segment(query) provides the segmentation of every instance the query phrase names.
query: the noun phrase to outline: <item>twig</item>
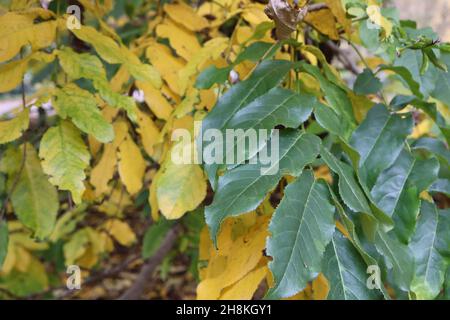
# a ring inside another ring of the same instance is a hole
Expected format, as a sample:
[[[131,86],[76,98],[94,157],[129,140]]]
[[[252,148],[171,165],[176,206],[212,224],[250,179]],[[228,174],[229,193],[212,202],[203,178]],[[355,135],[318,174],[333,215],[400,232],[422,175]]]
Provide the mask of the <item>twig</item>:
[[[318,11],[323,9],[327,9],[328,7],[326,3],[319,3],[315,4],[307,5],[307,12],[309,12]]]
[[[140,258],[140,254],[136,254],[128,257],[121,263],[105,271],[92,274],[82,282],[83,287],[84,286],[92,285],[106,278],[110,278],[115,276],[121,272],[129,266],[133,262]],[[66,285],[60,285],[62,286],[52,287],[46,290],[27,297],[28,300],[39,299],[48,294],[52,292],[60,290],[65,290],[61,294],[57,295],[57,299],[62,299],[70,297],[80,292],[79,290],[69,290]]]
[[[335,43],[331,41],[327,41],[326,44],[337,56],[338,60],[342,63],[345,68],[354,74],[357,75],[361,72],[360,71],[359,69]]]
[[[175,244],[177,239],[179,235],[180,225],[175,225],[166,235],[160,247],[156,253],[144,263],[140,272],[137,278],[131,287],[122,294],[119,298],[119,300],[135,300],[140,298],[144,292],[146,288],[148,282],[153,273],[160,264],[164,258],[171,250]]]

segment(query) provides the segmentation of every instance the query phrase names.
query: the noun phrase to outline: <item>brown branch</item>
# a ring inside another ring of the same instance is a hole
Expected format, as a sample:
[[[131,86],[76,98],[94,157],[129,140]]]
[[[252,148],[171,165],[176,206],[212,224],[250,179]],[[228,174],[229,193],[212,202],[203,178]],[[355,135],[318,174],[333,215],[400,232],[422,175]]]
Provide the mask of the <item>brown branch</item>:
[[[312,4],[307,6],[307,12],[309,12],[318,11],[323,9],[327,9],[328,7],[326,3],[319,3],[315,4]]]
[[[328,41],[324,44],[333,51],[336,55],[338,59],[342,64],[345,68],[355,75],[357,75],[361,72],[354,62],[353,62],[349,59],[347,54],[340,49],[340,47],[333,42],[332,41]]]
[[[165,256],[171,251],[177,240],[179,235],[180,229],[180,225],[175,225],[166,235],[160,247],[154,256],[146,260],[137,278],[131,287],[126,290],[124,294],[119,297],[119,300],[135,300],[140,298],[144,292],[150,279],[152,275],[156,269],[161,263]]]

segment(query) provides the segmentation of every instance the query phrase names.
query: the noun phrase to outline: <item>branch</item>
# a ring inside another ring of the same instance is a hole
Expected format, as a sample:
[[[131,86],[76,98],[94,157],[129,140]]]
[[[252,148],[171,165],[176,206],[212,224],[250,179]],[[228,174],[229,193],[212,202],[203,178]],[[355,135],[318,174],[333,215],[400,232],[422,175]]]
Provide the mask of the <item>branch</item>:
[[[355,63],[350,60],[345,52],[343,52],[341,48],[333,42],[332,41],[328,41],[324,44],[328,47],[335,53],[338,59],[342,64],[345,68],[355,75],[358,75],[360,72],[359,68],[357,67]]]
[[[119,300],[135,300],[140,298],[144,292],[149,279],[152,275],[155,270],[161,263],[165,256],[170,252],[178,238],[180,229],[180,225],[176,225],[167,233],[160,247],[154,256],[146,260],[136,280],[130,288],[123,294],[119,298]]]
[[[328,8],[327,4],[325,3],[319,3],[315,4],[307,5],[307,12],[319,11],[320,10]]]

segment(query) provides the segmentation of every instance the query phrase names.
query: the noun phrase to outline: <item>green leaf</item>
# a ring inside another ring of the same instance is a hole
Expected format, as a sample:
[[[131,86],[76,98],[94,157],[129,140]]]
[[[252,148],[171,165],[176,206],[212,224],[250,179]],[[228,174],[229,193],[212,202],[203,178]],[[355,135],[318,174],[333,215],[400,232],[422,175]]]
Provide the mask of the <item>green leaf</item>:
[[[409,105],[410,104],[417,98],[413,96],[401,95],[397,95],[391,100],[390,105],[390,107],[395,111],[399,111],[403,109]]]
[[[360,158],[359,166],[361,179],[370,188],[373,186],[379,174],[393,163],[401,151],[405,142],[407,136],[412,132],[413,126],[413,120],[411,114],[391,114],[384,105],[375,105],[368,113],[366,118],[355,131],[351,138],[350,143],[359,154]]]
[[[9,240],[9,236],[7,223],[3,220],[0,220],[0,270],[1,270],[7,254]]]
[[[345,139],[345,129],[342,124],[339,115],[330,107],[319,102],[318,102],[314,108],[314,112],[315,118],[319,125],[325,129],[329,132],[341,138]]]
[[[267,93],[261,96],[237,112],[230,120],[223,130],[224,137],[228,129],[238,130],[239,129],[246,131],[250,129],[256,130],[260,144],[263,140],[258,130],[263,129],[269,130],[278,125],[282,125],[288,128],[298,128],[302,123],[308,119],[316,102],[316,98],[310,94],[302,93],[299,94],[289,90],[278,88],[274,88]],[[254,156],[260,146],[251,146],[245,143],[246,136],[242,134],[241,138],[234,139],[231,144],[227,142],[224,152],[226,159],[231,158],[246,160]]]
[[[335,232],[332,240],[326,248],[322,264],[322,272],[329,282],[330,290],[327,299],[330,300],[377,300],[382,298],[381,292],[376,289],[368,289],[367,284],[368,275],[366,274],[367,265],[354,247],[351,242],[338,232]]]
[[[86,90],[81,89],[74,84],[67,84],[64,88],[57,90],[57,92],[53,103],[60,117],[64,119],[70,117],[73,123],[82,131],[95,137],[99,141],[104,143],[111,142],[114,137],[114,133],[112,125],[105,120],[101,112],[97,107],[97,103],[94,96]]]
[[[411,282],[413,278],[415,269],[413,255],[410,249],[405,245],[401,243],[395,238],[383,231],[378,229],[375,236],[375,245],[377,250],[385,259],[388,269],[392,269],[395,284],[403,291],[409,291]]]
[[[354,92],[359,95],[362,95],[375,94],[380,91],[381,87],[382,89],[382,84],[380,80],[375,76],[371,70],[366,68],[363,72],[358,75],[354,84]]]
[[[145,233],[143,240],[142,249],[142,254],[143,260],[153,256],[160,247],[162,241],[171,227],[172,227],[173,223],[167,220],[162,221],[154,224],[149,227]]]
[[[413,94],[420,98],[423,98],[423,95],[420,90],[420,86],[418,82],[416,82],[408,68],[401,66],[395,66],[381,65],[379,70],[388,70],[394,72],[402,78],[409,88]]]
[[[261,174],[261,164],[246,164],[233,169],[227,172],[219,178],[218,185],[212,204],[205,208],[205,219],[210,231],[211,237],[216,246],[217,238],[217,234],[220,228],[222,222],[226,217],[237,216],[252,211],[263,201],[267,193],[275,188],[281,177],[279,174],[274,176]]]
[[[217,190],[212,204],[205,208],[206,223],[210,229],[210,233],[214,243],[222,222],[226,217],[235,216],[252,211],[263,201],[269,191],[273,190],[278,183],[282,175],[286,174],[296,176],[300,174],[304,166],[314,161],[319,152],[321,142],[319,138],[311,134],[306,133],[302,134],[299,130],[283,130],[280,135],[279,140],[279,154],[278,159],[273,162],[263,165],[259,159],[257,164],[245,164],[228,171],[224,175],[220,177]],[[270,142],[261,152],[266,152],[271,155],[271,150],[267,150],[271,144]]]
[[[33,294],[41,293],[47,289],[49,280],[44,265],[36,258],[32,257],[30,260],[26,271],[24,272],[14,269],[7,275],[0,277],[0,286],[3,288],[7,288],[7,290],[16,296],[25,298]]]
[[[268,60],[262,62],[249,77],[249,78],[231,87],[219,100],[215,106],[202,121],[202,133],[209,129],[223,129],[234,115],[239,110],[280,83],[291,68],[291,63],[287,61],[275,60]],[[216,176],[218,165],[214,164],[210,165],[204,165],[213,189],[215,189],[217,178]],[[206,148],[209,144],[203,142],[203,148]]]
[[[345,137],[348,138],[350,134],[354,127],[355,122],[355,118],[353,113],[353,109],[351,101],[344,90],[340,87],[325,78],[325,76],[321,73],[319,68],[315,66],[303,63],[300,66],[300,70],[304,71],[312,75],[319,81],[321,89],[325,96],[325,98],[328,103],[341,118],[341,124],[345,129]]]
[[[18,116],[10,120],[0,121],[0,144],[8,143],[17,139],[22,135],[23,131],[27,130],[29,126],[29,109],[26,109],[20,112]]]
[[[229,74],[232,68],[228,66],[223,68],[218,68],[214,65],[211,65],[201,72],[196,79],[195,87],[199,89],[209,89],[215,84],[221,84],[225,83],[228,79]]]
[[[278,166],[282,175],[299,176],[305,166],[313,162],[319,154],[321,142],[320,138],[312,134],[306,133],[302,133],[298,130],[291,130],[284,130],[280,133],[279,144],[279,161]],[[277,166],[275,162],[272,166]],[[267,154],[271,154],[270,150]]]
[[[437,192],[442,193],[448,196],[449,198],[450,194],[450,180],[446,179],[438,179],[435,183],[430,186],[429,191],[430,192]]]
[[[357,212],[363,212],[371,215],[371,210],[365,196],[358,183],[355,177],[353,169],[347,164],[335,158],[326,148],[322,146],[321,151],[321,156],[329,168],[339,176],[339,192],[344,202],[352,211]]]
[[[86,177],[84,170],[89,166],[90,154],[80,134],[79,130],[68,121],[62,121],[58,126],[48,129],[42,138],[40,146],[39,155],[42,161],[42,165],[44,172],[50,176],[49,180],[53,185],[58,186],[60,190],[67,190],[71,192],[74,202],[77,204],[81,203],[85,187],[83,182]]]
[[[50,184],[42,169],[36,152],[32,145],[27,144],[18,149],[9,149],[2,161],[10,161],[15,163],[15,167],[8,167],[8,187],[10,189],[20,171],[21,165],[23,163],[23,168],[19,177],[15,188],[11,195],[11,201],[16,215],[23,224],[34,232],[34,236],[39,239],[44,239],[50,235],[56,222],[56,217],[59,205],[58,197],[56,189]],[[26,147],[26,155],[24,163],[23,161],[23,148]]]
[[[408,151],[404,150],[400,154],[392,166],[381,173],[378,178],[375,185],[371,191],[371,194],[376,204],[395,221],[395,226],[394,231],[402,242],[408,243],[415,229],[416,219],[420,205],[420,201],[419,194],[430,186],[437,178],[439,167],[438,159],[416,160]]]
[[[331,204],[328,189],[325,183],[316,181],[313,174],[310,170],[305,170],[302,175],[285,189],[285,195],[272,218],[269,228],[271,234],[267,242],[267,254],[274,259],[269,263],[269,267],[274,277],[275,284],[267,294],[267,298],[271,299],[286,298],[294,295],[306,287],[307,283],[316,277],[321,270],[322,258],[326,247],[333,235],[335,227],[333,218],[334,208]]]
[[[220,130],[225,127],[228,122],[234,115],[238,111],[242,108],[280,83],[291,68],[291,63],[287,61],[274,60],[263,61],[255,70],[248,79],[233,86],[219,100],[211,112],[205,118],[202,123],[203,130],[211,128]]]
[[[113,107],[124,109],[131,120],[135,122],[137,119],[136,111],[137,107],[133,99],[113,91],[107,79],[105,70],[99,58],[87,53],[78,54],[69,48],[64,48],[58,51],[59,62],[63,69],[69,76],[73,80],[77,80],[83,78],[91,80],[95,89],[98,91],[103,100]]]
[[[450,300],[450,265],[447,269],[445,282],[444,295],[445,299]]]
[[[410,247],[415,259],[416,267],[415,275],[411,285],[411,289],[419,300],[430,300],[436,298],[440,292],[444,282],[445,273],[449,264],[446,260],[444,254],[449,252],[450,244],[450,234],[447,229],[450,225],[450,210],[444,211],[439,211],[435,205],[426,201],[422,201],[419,218],[417,224],[417,229],[411,242]]]
[[[261,42],[255,42],[246,47],[237,57],[233,64],[236,65],[244,61],[248,60],[255,63],[264,58],[268,59],[272,57],[276,52],[279,46],[272,43],[265,42],[259,41]]]
[[[124,46],[118,44],[112,39],[102,34],[92,27],[83,25],[81,29],[71,29],[70,31],[79,39],[92,45],[99,55],[107,62],[111,64],[122,64],[133,77],[137,80],[149,82],[156,88],[161,87],[162,83],[161,77],[154,67],[147,64],[142,63],[136,55],[131,50]]]
[[[450,103],[450,72],[444,72],[439,70],[437,73],[437,80],[431,94],[433,97],[441,101],[448,106]],[[447,68],[450,67],[450,53],[441,50],[441,60],[446,64]]]
[[[426,150],[434,154],[440,159],[444,161],[448,165],[450,165],[450,152],[448,148],[443,142],[439,140],[434,138],[423,137],[415,141],[412,145],[412,149],[415,150]]]
[[[282,125],[289,128],[298,128],[302,123],[308,119],[317,101],[313,95],[305,93],[297,93],[293,91],[280,88],[274,88],[269,91],[238,111],[230,120],[225,128],[260,129],[271,129],[278,125]]]

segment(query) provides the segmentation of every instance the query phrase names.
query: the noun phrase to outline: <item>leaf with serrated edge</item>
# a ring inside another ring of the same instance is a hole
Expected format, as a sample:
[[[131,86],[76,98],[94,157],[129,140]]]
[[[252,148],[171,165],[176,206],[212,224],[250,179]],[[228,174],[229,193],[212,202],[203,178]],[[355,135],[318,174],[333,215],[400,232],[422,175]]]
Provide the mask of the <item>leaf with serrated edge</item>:
[[[314,161],[319,152],[321,142],[319,138],[311,134],[303,134],[297,130],[283,130],[280,135],[279,142],[279,159],[267,166],[260,163],[242,165],[227,172],[219,178],[219,185],[213,203],[205,209],[205,213],[206,221],[210,229],[213,242],[216,242],[216,235],[222,222],[226,217],[239,215],[254,210],[264,199],[267,193],[275,188],[279,181],[282,175],[289,175],[298,176],[301,172],[304,166]],[[267,148],[271,145],[270,143],[265,147]],[[273,175],[263,174],[265,172]],[[272,153],[268,150],[268,154]]]
[[[43,239],[50,235],[55,224],[57,212],[59,205],[57,193],[56,189],[50,183],[42,170],[41,165],[36,152],[31,144],[26,144],[26,156],[23,168],[14,191],[11,195],[11,200],[15,213],[21,222],[33,231],[36,238]],[[15,152],[4,157],[12,156],[19,167],[22,162],[23,154],[22,150],[13,149]],[[17,171],[10,175],[7,185],[11,185],[15,179]],[[23,144],[20,149],[24,148]]]
[[[106,121],[97,106],[97,103],[94,96],[89,92],[78,87],[74,84],[69,84],[57,91],[57,92],[53,103],[60,117],[64,119],[70,117],[72,121],[80,130],[93,136],[99,141],[105,143],[112,141],[114,137],[114,133],[112,125]]]
[[[231,87],[219,100],[215,106],[202,121],[202,130],[204,133],[208,129],[216,129],[220,130],[225,127],[234,114],[242,108],[280,83],[291,67],[291,63],[287,61],[263,61],[247,79]],[[204,165],[214,190],[217,181],[216,176],[218,165]],[[207,147],[208,143],[204,143],[203,148]]]
[[[285,189],[285,195],[274,214],[269,227],[271,234],[267,242],[267,254],[273,258],[269,265],[275,280],[275,286],[268,291],[267,298],[272,299],[291,297],[306,287],[307,283],[316,277],[321,269],[322,258],[326,247],[333,235],[335,228],[333,218],[335,208],[330,204],[330,196],[327,186],[322,182],[315,181],[313,173],[307,170],[294,182]]]
[[[419,194],[430,186],[437,178],[439,167],[439,162],[434,158],[426,160],[416,160],[408,151],[403,150],[398,157],[392,166],[387,169],[380,174],[371,192],[373,198],[378,207],[395,220],[394,231],[402,242],[408,243],[415,229],[416,220],[420,205]]]
[[[371,215],[371,210],[364,194],[355,178],[354,173],[351,167],[347,164],[337,159],[323,146],[321,149],[321,156],[329,168],[335,172],[339,177],[339,188],[340,194],[344,202],[349,208],[355,212],[363,212]]]
[[[90,159],[90,155],[78,129],[67,121],[63,121],[58,126],[50,128],[43,136],[40,145],[39,155],[42,161],[42,165],[44,172],[50,176],[49,182],[59,187],[60,190],[67,190],[71,192],[73,199],[76,204],[80,204],[85,187],[83,182],[86,177],[85,170],[89,164]]]
[[[446,259],[445,253],[449,251],[450,245],[450,235],[447,228],[450,224],[450,214],[449,210],[444,211],[438,210],[435,204],[423,201],[421,206],[419,219],[418,219],[416,231],[409,246],[414,256],[416,264],[416,270],[415,275],[411,284],[411,289],[419,300],[423,299],[430,300],[435,298],[440,292],[444,282],[445,273],[449,263]]]
[[[373,300],[382,298],[381,292],[377,290],[372,290],[368,288],[366,282],[368,277],[366,271],[367,265],[354,247],[351,242],[338,232],[335,232],[332,240],[327,247],[324,256],[322,264],[322,271],[329,283],[330,289],[328,296],[328,300]]]
[[[379,229],[378,229],[375,236],[375,245],[377,250],[386,260],[388,269],[392,269],[394,282],[402,291],[409,291],[415,268],[414,263],[413,254],[407,246],[401,243],[393,236]]]
[[[360,174],[363,182],[370,188],[372,188],[379,174],[393,163],[401,151],[405,142],[407,136],[412,132],[413,124],[413,120],[411,114],[391,114],[384,105],[375,105],[368,113],[366,118],[354,132],[351,138],[350,143],[358,152],[361,157],[359,162]]]

